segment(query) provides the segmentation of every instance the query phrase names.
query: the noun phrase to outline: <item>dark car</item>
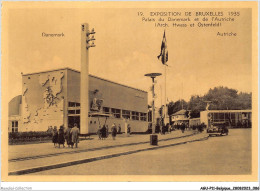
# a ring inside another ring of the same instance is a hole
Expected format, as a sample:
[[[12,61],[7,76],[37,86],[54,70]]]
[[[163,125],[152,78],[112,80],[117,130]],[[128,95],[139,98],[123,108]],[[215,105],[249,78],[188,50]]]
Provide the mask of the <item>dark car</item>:
[[[212,124],[211,127],[210,126],[207,130],[207,134],[208,132],[209,136],[215,135],[217,136],[228,135],[229,131],[227,126],[229,126],[224,122],[216,122]]]

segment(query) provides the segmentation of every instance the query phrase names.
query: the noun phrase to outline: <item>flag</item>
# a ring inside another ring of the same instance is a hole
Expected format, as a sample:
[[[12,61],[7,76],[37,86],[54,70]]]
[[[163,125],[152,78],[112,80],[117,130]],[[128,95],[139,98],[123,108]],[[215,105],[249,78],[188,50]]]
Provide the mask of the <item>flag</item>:
[[[161,48],[161,51],[159,56],[157,56],[159,60],[160,59],[163,65],[164,64],[166,65],[167,60],[168,62],[168,55],[167,44],[166,40],[165,31],[164,32]]]

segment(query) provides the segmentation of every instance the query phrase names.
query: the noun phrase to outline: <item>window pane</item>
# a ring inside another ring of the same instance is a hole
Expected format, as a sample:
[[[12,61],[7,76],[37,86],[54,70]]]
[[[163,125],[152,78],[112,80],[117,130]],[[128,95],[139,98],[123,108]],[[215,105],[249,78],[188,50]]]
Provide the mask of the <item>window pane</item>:
[[[107,107],[103,107],[103,113],[109,114],[109,108]]]
[[[139,112],[136,112],[136,120],[139,120]]]
[[[69,110],[68,113],[71,114],[75,114],[75,110]]]
[[[129,119],[130,117],[130,111],[124,110],[122,112],[122,117],[126,119]]]
[[[118,109],[112,108],[111,111],[115,118],[120,118],[120,109]]]
[[[71,107],[75,107],[75,102],[69,102],[68,106]]]

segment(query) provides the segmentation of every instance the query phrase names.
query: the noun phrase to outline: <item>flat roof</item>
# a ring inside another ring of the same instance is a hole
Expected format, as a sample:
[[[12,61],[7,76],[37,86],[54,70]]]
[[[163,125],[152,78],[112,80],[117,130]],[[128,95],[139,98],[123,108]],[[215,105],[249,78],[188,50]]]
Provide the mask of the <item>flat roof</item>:
[[[206,111],[200,111],[203,112],[207,112],[216,113],[229,112],[252,112],[252,110],[210,110]]]
[[[64,68],[61,68],[52,70],[48,70],[39,72],[31,73],[23,74],[22,72],[22,76],[26,76],[31,75],[38,74],[51,72],[63,70],[69,70],[79,73],[81,72],[79,71],[78,70],[67,67]],[[89,76],[105,81],[116,84],[122,86],[133,89],[147,93],[149,92],[136,88],[126,85],[122,84],[109,80],[99,77],[89,74]]]

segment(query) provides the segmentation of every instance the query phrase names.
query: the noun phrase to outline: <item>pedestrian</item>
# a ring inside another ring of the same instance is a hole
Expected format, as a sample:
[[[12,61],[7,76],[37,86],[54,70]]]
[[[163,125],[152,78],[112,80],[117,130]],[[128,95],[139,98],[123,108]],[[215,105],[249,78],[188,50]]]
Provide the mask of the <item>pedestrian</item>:
[[[105,139],[106,138],[109,136],[109,130],[108,125],[105,126],[106,132],[105,136],[106,135]]]
[[[121,125],[119,123],[118,128],[118,132],[116,133],[121,134]]]
[[[100,141],[102,138],[102,132],[101,134],[102,130],[101,126],[100,124],[97,132],[97,136],[98,135]]]
[[[127,136],[130,136],[131,132],[131,127],[129,123],[127,126]]]
[[[72,147],[73,149],[74,143],[76,148],[78,147],[78,140],[79,142],[78,138],[79,134],[79,130],[76,123],[75,123],[73,128],[72,128],[70,133],[71,135]]]
[[[128,123],[127,125],[128,119],[125,119],[124,122],[124,131],[125,135],[127,135]]]
[[[58,133],[57,128],[55,125],[52,133],[52,142],[54,143],[54,147],[56,147],[56,145],[58,142]]]
[[[102,128],[101,129],[101,133],[100,131],[101,135],[101,140],[105,139],[106,137],[107,132],[106,127],[104,124]]]
[[[167,123],[166,128],[166,132],[169,133],[170,133],[170,127],[169,123]]]
[[[183,123],[182,122],[181,127],[182,133],[184,133],[185,129],[185,124]]]
[[[60,145],[63,145],[63,149],[65,146],[64,145],[65,141],[64,134],[64,130],[63,126],[64,125],[60,126],[60,128],[58,132],[58,141],[59,147],[60,149]]]
[[[65,136],[66,142],[68,146],[69,147],[70,147],[72,143],[71,140],[71,133],[70,135],[71,129],[72,129],[70,123],[69,125],[65,132]]]
[[[117,129],[115,124],[114,122],[111,128],[111,132],[113,140],[115,140],[116,135],[117,133]]]

